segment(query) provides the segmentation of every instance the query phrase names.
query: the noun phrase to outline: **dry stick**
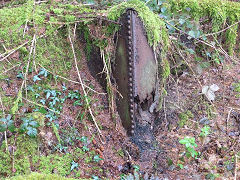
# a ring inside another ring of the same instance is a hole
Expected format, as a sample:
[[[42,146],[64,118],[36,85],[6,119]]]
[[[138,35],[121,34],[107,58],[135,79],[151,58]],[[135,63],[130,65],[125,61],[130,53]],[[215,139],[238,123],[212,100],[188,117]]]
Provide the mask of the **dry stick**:
[[[4,131],[5,140],[6,148],[6,152],[8,152],[10,154],[8,150],[8,146],[7,137],[6,131]],[[2,101],[1,94],[0,97],[0,102],[3,113],[5,119],[5,114],[4,107]]]
[[[27,82],[26,84],[27,80],[27,76],[30,63],[31,57],[32,51],[33,53],[33,48],[36,37],[35,33],[34,36],[32,40],[31,49],[30,47],[30,52],[28,60],[28,62],[26,70],[24,77],[23,83],[21,89],[22,91],[23,85],[24,84],[25,84],[26,98],[27,96]]]
[[[234,176],[234,180],[237,180],[237,165],[238,161],[237,163],[238,157],[238,156],[235,152],[235,163]]]
[[[178,31],[189,36],[194,39],[201,43],[213,48],[214,49],[219,52],[223,54],[230,59],[234,60],[233,58],[224,51],[221,49],[216,48],[215,46],[205,41],[198,39],[200,38],[196,38],[192,36],[191,36],[187,33],[181,30],[170,23],[168,21],[164,20],[164,22],[165,22],[172,27]]]
[[[35,60],[36,50],[36,37],[34,43],[33,56],[33,63],[36,74],[37,73],[37,69]]]
[[[0,74],[1,75],[2,75],[15,68],[16,67],[21,65],[22,64],[17,64],[19,65],[16,65],[8,69]]]
[[[30,42],[30,40],[27,41],[16,48],[11,50],[8,54],[8,52],[6,52],[3,54],[1,55],[5,57],[1,58],[3,59],[0,59],[0,62],[8,58],[8,57],[19,49],[24,46]],[[47,36],[45,34],[38,37],[39,38],[43,38],[41,37]],[[3,55],[7,55],[5,56]]]
[[[29,40],[27,41],[26,42],[22,44],[18,47],[12,50],[7,54],[8,53],[4,53],[3,55],[8,54],[5,56],[1,59],[0,58],[0,62],[6,59],[12,54],[22,47],[26,45],[28,42],[29,44]]]
[[[78,82],[70,79],[68,79],[62,76],[58,75],[57,75],[54,73],[50,71],[43,66],[39,63],[38,64],[39,66],[43,68],[48,72],[55,76],[57,76],[67,81],[78,84],[82,84]],[[102,93],[98,92],[90,87],[84,84],[83,84],[85,87],[94,92],[101,95],[106,95],[106,93]]]
[[[92,110],[90,106],[89,101],[87,97],[87,92],[86,94],[85,88],[83,84],[83,82],[78,68],[77,61],[74,48],[72,40],[70,34],[70,29],[69,32],[69,38],[71,45],[74,58],[75,64],[76,69],[78,74],[79,80],[84,93],[85,100],[87,104],[88,109],[90,114],[97,129],[100,135],[100,140],[102,141],[103,144],[103,141],[101,139],[102,136],[103,138],[103,136],[100,129],[99,128],[94,116]]]
[[[66,118],[68,118],[70,117],[63,114],[61,114],[61,113],[49,108],[48,107],[37,103],[30,100],[26,98],[22,97],[22,99],[32,104],[36,105],[40,107],[42,107],[54,113],[62,116]],[[69,123],[67,120],[68,125],[71,127],[72,127]]]
[[[229,121],[232,110],[232,108],[229,109],[231,110],[229,110],[226,122],[226,132],[228,135],[228,121]]]
[[[205,36],[215,35],[221,33],[234,26],[238,24],[240,24],[240,21],[237,22],[227,27],[226,28],[214,33],[210,33],[203,36]],[[200,38],[204,37],[202,36],[200,36]]]
[[[107,65],[105,58],[104,52],[105,51],[101,50],[101,56],[103,60],[104,66],[105,72],[106,70],[107,80],[108,82],[111,90],[112,92],[112,83],[111,85],[110,75]],[[111,94],[111,110],[113,114],[114,112],[114,106],[113,101],[113,97]]]

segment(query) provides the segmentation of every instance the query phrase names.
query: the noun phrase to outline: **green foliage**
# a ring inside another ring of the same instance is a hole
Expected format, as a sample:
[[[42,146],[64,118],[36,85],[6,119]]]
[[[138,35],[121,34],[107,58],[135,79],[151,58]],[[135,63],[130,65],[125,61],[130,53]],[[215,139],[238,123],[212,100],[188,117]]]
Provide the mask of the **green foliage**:
[[[5,151],[6,147],[5,146],[5,142],[0,148],[0,178],[4,177],[6,175],[10,176],[13,175],[26,174],[30,173],[30,168],[31,164],[30,163],[30,159],[37,154],[37,149],[38,145],[37,140],[36,138],[31,138],[23,134],[18,136],[17,135],[16,140],[14,136],[8,139],[9,148],[10,147],[15,147],[14,154],[14,167],[16,171],[14,174],[12,171],[12,160],[11,156],[7,153]]]
[[[11,118],[11,115],[9,115],[5,118],[1,118],[0,121],[0,132],[4,132],[4,131],[8,130],[12,132],[14,132],[15,128],[14,122]]]
[[[236,97],[240,97],[240,82],[236,83],[233,83],[233,85],[234,91],[238,93],[236,96]]]
[[[189,111],[184,112],[179,114],[179,117],[180,121],[178,123],[181,128],[188,123],[188,120],[194,117],[194,116],[191,111],[187,110]]]
[[[193,158],[197,158],[198,154],[198,153],[195,149],[196,146],[197,148],[197,144],[195,142],[195,138],[193,137],[185,137],[185,138],[180,140],[179,143],[185,145],[186,151],[187,149],[186,156],[188,157],[192,156]]]
[[[28,136],[29,135],[31,137],[36,137],[37,135],[37,128],[39,127],[39,123],[34,120],[33,117],[23,117],[25,118],[21,118],[22,122],[20,129],[20,132],[26,132]]]
[[[73,161],[72,160],[71,167],[71,171],[74,169],[78,167],[78,163],[77,163]]]
[[[14,101],[13,106],[11,109],[11,114],[16,115],[14,114],[18,111],[19,105],[19,103],[23,102],[22,101],[22,91],[21,90],[18,92],[17,99]]]
[[[95,162],[99,162],[100,160],[104,160],[98,156],[100,155],[95,155],[93,158],[94,163]]]
[[[13,176],[15,177],[8,178],[5,180],[24,180],[28,179],[35,180],[51,180],[55,179],[62,180],[76,180],[72,178],[68,178],[54,174],[47,174],[32,172],[31,174],[25,175]]]
[[[226,24],[231,25],[239,21],[240,19],[240,3],[227,1],[225,0],[203,0],[199,1],[195,0],[170,0],[166,2],[168,3],[163,3],[163,7],[167,8],[169,12],[176,14],[180,14],[182,15],[186,14],[192,18],[193,19],[198,23],[200,18],[205,18],[210,19],[210,22],[212,26],[209,33],[214,32],[216,32],[224,28]],[[235,47],[238,34],[237,33],[237,29],[239,29],[239,24],[232,27],[227,30],[227,33],[223,32],[225,33],[226,41],[226,45],[228,48],[230,54],[232,55]],[[190,34],[197,38],[198,38],[200,34],[196,31],[199,35],[195,36],[195,32],[193,31],[189,31]]]
[[[167,32],[165,27],[165,23],[155,14],[142,2],[138,0],[131,0],[127,2],[122,2],[121,4],[114,6],[108,10],[108,18],[114,20],[118,20],[120,16],[124,13],[127,8],[131,8],[135,9],[138,13],[139,16],[142,20],[144,24],[147,33],[148,41],[151,46],[157,47],[159,43],[161,43],[163,47],[167,47],[169,43]]]
[[[202,128],[201,127],[201,131],[200,136],[203,137],[207,137],[210,133],[210,127],[206,125]]]

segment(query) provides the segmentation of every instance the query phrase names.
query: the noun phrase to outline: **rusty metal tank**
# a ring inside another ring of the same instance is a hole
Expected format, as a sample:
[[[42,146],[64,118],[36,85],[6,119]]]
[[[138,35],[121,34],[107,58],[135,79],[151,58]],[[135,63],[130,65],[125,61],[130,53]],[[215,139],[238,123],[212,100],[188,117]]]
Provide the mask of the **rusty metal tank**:
[[[126,130],[128,135],[133,137],[134,135],[145,140],[143,141],[148,141],[148,137],[144,137],[146,131],[151,131],[154,115],[149,110],[150,107],[154,99],[157,80],[157,72],[158,66],[154,51],[149,45],[145,29],[143,23],[137,13],[134,9],[127,9],[125,13],[122,15],[121,22],[121,26],[118,34],[113,74],[116,81],[118,93],[117,98],[117,107],[123,126]]]

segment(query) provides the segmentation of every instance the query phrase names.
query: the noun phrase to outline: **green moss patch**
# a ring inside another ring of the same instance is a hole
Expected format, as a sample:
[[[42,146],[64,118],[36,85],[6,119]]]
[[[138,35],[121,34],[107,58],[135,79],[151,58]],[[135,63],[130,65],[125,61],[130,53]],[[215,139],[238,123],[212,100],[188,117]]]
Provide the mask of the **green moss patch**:
[[[127,8],[131,8],[135,9],[138,13],[139,16],[142,20],[144,24],[147,33],[148,41],[150,45],[156,47],[160,42],[164,48],[165,47],[168,46],[168,35],[167,31],[165,27],[165,23],[159,18],[157,14],[155,14],[142,2],[138,0],[130,0],[130,1],[122,3],[113,7],[108,10],[108,18],[117,21],[124,12],[125,14],[125,12]]]

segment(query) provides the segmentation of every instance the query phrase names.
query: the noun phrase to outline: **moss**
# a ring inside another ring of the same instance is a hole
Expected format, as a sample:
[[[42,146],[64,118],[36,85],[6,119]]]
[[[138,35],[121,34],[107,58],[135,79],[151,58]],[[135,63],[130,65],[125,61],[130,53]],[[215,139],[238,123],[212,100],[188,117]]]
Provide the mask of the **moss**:
[[[180,13],[186,13],[191,16],[197,21],[201,18],[206,17],[209,19],[212,25],[210,32],[216,32],[223,28],[227,25],[228,26],[233,24],[239,21],[240,19],[240,3],[236,2],[232,2],[224,0],[174,0],[170,0],[166,3],[169,3],[168,6],[171,12]],[[236,39],[238,38],[237,29],[239,29],[239,24],[234,26],[227,30],[226,37],[226,47],[228,47],[228,50],[231,55],[233,55],[233,51],[235,46],[236,46]]]
[[[66,176],[70,174],[71,172],[71,163],[73,159],[73,156],[70,154],[63,154],[62,156],[58,155],[55,155],[51,154],[53,155],[44,156],[40,156],[38,160],[38,162],[36,157],[34,161],[39,163],[35,164],[35,168],[40,172],[46,174],[50,174],[53,172],[62,176]]]
[[[60,180],[76,180],[72,178],[68,178],[64,177],[54,174],[43,174],[34,172],[28,175],[16,176],[9,178],[5,179],[8,180],[24,180],[28,179],[35,180],[51,180],[55,179]]]
[[[37,148],[38,146],[37,139],[33,139],[28,137],[28,136],[23,135],[19,135],[15,140],[13,136],[9,139],[8,140],[9,147],[11,147],[10,150],[11,154],[13,152],[13,148],[17,148],[14,151],[14,160],[6,151],[5,143],[1,146],[0,151],[0,177],[15,175],[30,173],[31,169],[30,161],[33,156],[37,153]],[[12,171],[13,165],[16,172],[14,174]]]
[[[119,19],[121,15],[125,12],[127,8],[131,8],[135,9],[138,13],[139,16],[142,20],[146,30],[149,44],[152,46],[157,47],[158,44],[161,43],[163,47],[169,46],[168,45],[168,38],[167,31],[165,27],[165,23],[159,18],[157,14],[155,14],[142,2],[138,0],[130,0],[130,1],[122,3],[113,7],[108,10],[108,18],[115,21]]]
[[[179,114],[179,117],[180,121],[178,123],[181,128],[185,125],[189,124],[188,123],[188,120],[194,117],[194,116],[191,111],[187,110],[189,111],[184,112]]]

